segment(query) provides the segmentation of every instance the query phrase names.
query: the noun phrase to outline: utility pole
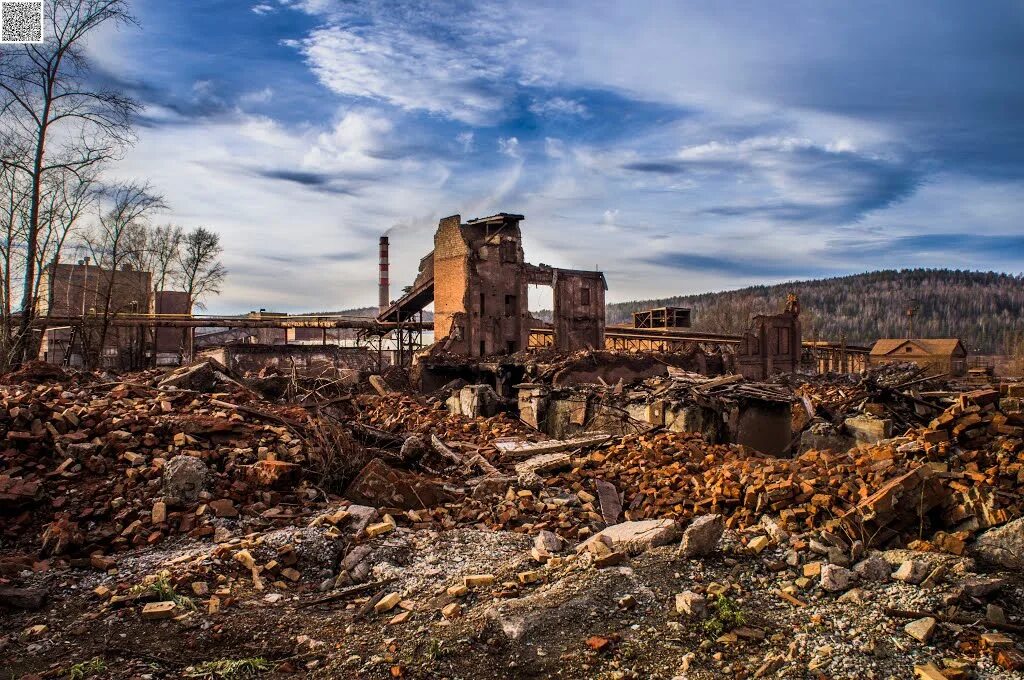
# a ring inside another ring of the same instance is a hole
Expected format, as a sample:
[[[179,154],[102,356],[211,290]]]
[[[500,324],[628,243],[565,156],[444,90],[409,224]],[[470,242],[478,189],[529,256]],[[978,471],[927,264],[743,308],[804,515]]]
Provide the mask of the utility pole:
[[[912,298],[906,311],[908,322],[908,334],[907,339],[912,339],[914,336],[913,324],[914,318],[920,307],[919,299]]]

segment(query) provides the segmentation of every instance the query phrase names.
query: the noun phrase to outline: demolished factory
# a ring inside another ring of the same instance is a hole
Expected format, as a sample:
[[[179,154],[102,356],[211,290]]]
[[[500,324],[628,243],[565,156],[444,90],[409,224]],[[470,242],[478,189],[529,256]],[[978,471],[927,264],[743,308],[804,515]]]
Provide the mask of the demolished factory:
[[[162,314],[145,272],[103,272],[86,263],[52,266],[43,355],[0,379],[0,606],[6,615],[0,650],[13,677],[84,677],[100,666],[114,677],[376,677],[757,678],[1021,678],[1024,544],[1024,381],[962,371],[965,353],[959,341],[881,340],[872,348],[802,337],[800,300],[793,294],[735,335],[694,331],[691,309],[668,307],[637,311],[629,324],[607,324],[605,273],[529,263],[524,255],[520,214],[501,213],[480,219],[443,218],[410,286],[392,300],[388,237],[381,237],[378,316],[250,314],[200,318],[178,308]],[[553,306],[546,322],[529,313],[528,291],[534,285],[551,286]],[[87,350],[108,358],[95,372],[78,369]],[[95,287],[106,278],[128,287],[112,296]],[[94,313],[100,299],[115,301],[116,314]]]

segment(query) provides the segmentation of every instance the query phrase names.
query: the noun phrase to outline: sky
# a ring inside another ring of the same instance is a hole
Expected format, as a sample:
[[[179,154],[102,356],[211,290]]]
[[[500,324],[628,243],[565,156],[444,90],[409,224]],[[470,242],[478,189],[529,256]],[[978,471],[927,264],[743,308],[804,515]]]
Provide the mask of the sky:
[[[611,302],[904,267],[942,267],[1022,272],[1024,258],[1024,3],[943,1],[605,2],[594,0],[550,2],[378,2],[374,0],[135,0],[139,27],[104,31],[89,44],[96,77],[132,93],[143,105],[136,144],[111,171],[119,178],[150,180],[170,206],[155,221],[208,227],[221,234],[228,279],[210,312],[337,310],[376,304],[376,239],[386,232],[391,238],[392,293],[411,282],[441,217],[460,213],[464,220],[501,212],[524,213],[524,245],[529,262],[606,272]]]

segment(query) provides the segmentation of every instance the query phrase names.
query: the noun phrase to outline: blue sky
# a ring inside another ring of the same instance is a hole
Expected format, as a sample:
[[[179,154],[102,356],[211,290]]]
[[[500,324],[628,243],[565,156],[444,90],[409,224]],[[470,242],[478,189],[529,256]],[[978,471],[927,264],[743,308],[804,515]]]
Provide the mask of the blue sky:
[[[136,0],[141,28],[105,33],[90,44],[97,76],[131,90],[145,105],[137,144],[114,170],[121,177],[150,179],[165,195],[170,210],[158,220],[211,227],[222,234],[230,279],[211,311],[336,309],[375,304],[376,239],[385,230],[392,235],[392,280],[399,286],[410,283],[439,218],[459,212],[466,219],[502,211],[523,213],[527,256],[533,262],[606,271],[612,301],[740,287],[745,285],[887,268],[924,266],[1021,271],[1024,253],[1024,3],[1018,2],[599,2],[391,2],[324,0]]]

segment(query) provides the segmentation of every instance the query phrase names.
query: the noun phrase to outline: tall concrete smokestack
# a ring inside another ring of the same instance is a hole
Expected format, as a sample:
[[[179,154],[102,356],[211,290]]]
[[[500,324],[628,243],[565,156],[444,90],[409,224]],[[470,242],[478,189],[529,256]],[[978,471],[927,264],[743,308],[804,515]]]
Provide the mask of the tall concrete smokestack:
[[[388,259],[389,247],[389,238],[381,235],[379,243],[379,311],[382,312],[390,305],[389,280],[389,263]]]

